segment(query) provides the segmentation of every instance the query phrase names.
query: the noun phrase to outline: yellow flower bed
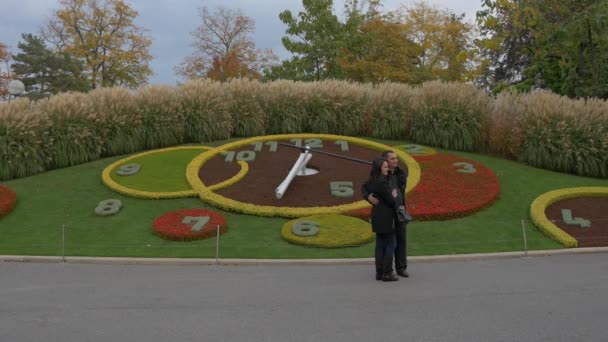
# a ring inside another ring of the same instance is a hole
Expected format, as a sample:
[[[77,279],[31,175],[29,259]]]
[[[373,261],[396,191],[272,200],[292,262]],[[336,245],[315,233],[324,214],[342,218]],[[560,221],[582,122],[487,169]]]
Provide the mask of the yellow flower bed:
[[[561,229],[548,219],[545,214],[546,209],[552,204],[566,199],[582,197],[608,197],[608,187],[579,187],[575,188],[568,188],[551,191],[541,195],[534,200],[531,205],[531,218],[537,227],[542,230],[545,234],[559,242],[566,247],[578,247],[578,241],[573,237]]]
[[[235,212],[260,216],[277,216],[294,218],[313,215],[342,213],[365,208],[370,206],[368,202],[363,200],[348,204],[334,206],[312,207],[282,207],[255,205],[230,199],[213,192],[216,188],[209,187],[202,182],[198,176],[198,172],[205,163],[220,153],[230,151],[255,142],[280,140],[314,138],[332,140],[343,140],[356,145],[380,151],[391,149],[390,146],[363,139],[337,135],[319,134],[282,134],[276,135],[260,136],[241,140],[223,145],[203,153],[195,158],[188,166],[186,172],[186,177],[190,185],[203,201],[221,209]],[[400,150],[394,150],[398,157],[408,168],[409,173],[406,193],[412,190],[420,181],[421,171],[419,164],[408,154]]]
[[[193,190],[189,190],[170,192],[154,192],[132,189],[124,186],[118,183],[111,178],[111,173],[118,167],[129,161],[148,155],[170,152],[171,151],[192,149],[201,150],[211,150],[213,147],[201,146],[181,146],[179,147],[174,147],[154,150],[136,154],[117,161],[105,168],[102,173],[102,182],[111,189],[122,194],[133,197],[147,199],[165,199],[174,198],[195,197],[198,193]]]
[[[289,242],[294,244],[306,246],[328,248],[336,248],[354,246],[359,246],[370,242],[374,240],[374,236],[369,223],[360,219],[348,216],[335,215],[315,215],[292,220],[286,223],[281,230],[282,237]],[[305,221],[303,220],[317,222],[318,235],[305,237],[292,234],[292,229],[295,223]]]

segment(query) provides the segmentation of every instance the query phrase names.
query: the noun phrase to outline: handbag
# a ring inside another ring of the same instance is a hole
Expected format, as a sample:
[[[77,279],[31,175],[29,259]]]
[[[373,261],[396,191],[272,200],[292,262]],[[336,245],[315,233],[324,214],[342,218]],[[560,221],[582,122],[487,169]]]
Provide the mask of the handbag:
[[[412,218],[410,214],[406,211],[404,206],[398,206],[396,210],[398,222],[406,224],[412,221]]]

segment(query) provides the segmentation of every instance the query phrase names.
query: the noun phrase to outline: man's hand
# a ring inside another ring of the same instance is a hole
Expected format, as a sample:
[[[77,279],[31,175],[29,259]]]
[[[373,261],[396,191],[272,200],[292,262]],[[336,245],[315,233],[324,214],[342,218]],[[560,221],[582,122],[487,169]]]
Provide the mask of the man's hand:
[[[367,199],[372,205],[377,205],[379,202],[380,201],[376,198],[375,198],[373,194],[370,194]]]

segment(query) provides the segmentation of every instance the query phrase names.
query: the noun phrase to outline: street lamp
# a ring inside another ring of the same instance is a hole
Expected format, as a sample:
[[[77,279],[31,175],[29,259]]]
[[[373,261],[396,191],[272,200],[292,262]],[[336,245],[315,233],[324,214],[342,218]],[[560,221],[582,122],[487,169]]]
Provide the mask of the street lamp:
[[[25,92],[25,86],[22,81],[16,80],[11,80],[8,85],[9,99],[9,104],[11,99],[11,95],[15,97],[20,95]]]

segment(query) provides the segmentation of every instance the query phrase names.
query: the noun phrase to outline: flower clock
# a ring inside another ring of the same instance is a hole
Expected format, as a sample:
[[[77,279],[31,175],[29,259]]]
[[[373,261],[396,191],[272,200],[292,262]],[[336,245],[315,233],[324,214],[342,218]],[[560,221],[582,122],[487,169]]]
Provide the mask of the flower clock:
[[[205,209],[183,209],[166,213],[155,219],[152,225],[152,233],[167,240],[188,241],[204,239],[217,235],[217,230],[221,235],[227,231],[227,225],[224,216],[219,213]]]

